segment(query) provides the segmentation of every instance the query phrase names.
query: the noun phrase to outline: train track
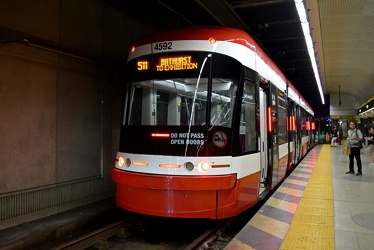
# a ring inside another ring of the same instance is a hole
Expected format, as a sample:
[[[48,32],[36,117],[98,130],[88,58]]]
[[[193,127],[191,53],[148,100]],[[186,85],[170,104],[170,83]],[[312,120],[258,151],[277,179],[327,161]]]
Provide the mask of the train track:
[[[154,217],[137,215],[131,213],[116,217],[120,220],[113,221],[109,224],[99,226],[95,229],[90,231],[86,228],[84,233],[77,233],[68,237],[68,239],[62,239],[38,249],[39,250],[49,249],[58,250],[66,249],[71,250],[79,249],[94,250],[112,250],[123,249],[142,250],[146,249],[169,250],[219,250],[224,248],[230,241],[250,219],[256,212],[262,204],[258,204],[252,208],[233,218],[216,221],[212,220],[196,219],[171,219]]]
[[[122,229],[126,227],[126,220],[120,220],[94,230],[82,235],[77,236],[70,240],[63,239],[63,240],[53,244],[56,246],[48,246],[48,249],[59,250],[80,250],[89,248],[98,244],[101,244],[106,241],[110,238],[118,234]]]
[[[216,249],[220,249],[220,247],[217,243],[218,241],[222,241],[222,235],[225,229],[229,223],[229,220],[224,220],[210,228],[203,234],[184,249],[187,250],[201,250]],[[223,240],[226,242],[229,240]]]
[[[188,246],[183,250],[222,250],[249,221],[257,212],[267,200],[271,196],[269,196],[264,199],[260,201],[255,205],[242,213],[234,217],[227,219],[221,221],[208,230]]]
[[[69,239],[63,239],[58,242],[45,246],[39,249],[68,250],[80,250],[85,249],[89,250],[98,249],[107,250],[112,249],[124,249],[141,250],[146,249],[169,250],[173,250],[177,249],[184,250],[196,250],[219,249],[216,243],[221,237],[222,232],[227,225],[228,220],[213,223],[210,225],[196,225],[196,227],[207,227],[202,231],[191,232],[191,228],[184,228],[180,231],[180,235],[189,235],[185,237],[171,237],[171,238],[155,235],[156,239],[152,238],[154,231],[147,232],[147,229],[142,229],[139,225],[135,226],[127,220],[120,220],[84,234],[74,236]],[[159,232],[163,230],[163,225],[158,224],[153,226],[159,228]],[[139,228],[135,230],[130,229],[135,227]],[[143,223],[138,221],[137,223],[141,224]],[[176,230],[175,228],[170,230]]]

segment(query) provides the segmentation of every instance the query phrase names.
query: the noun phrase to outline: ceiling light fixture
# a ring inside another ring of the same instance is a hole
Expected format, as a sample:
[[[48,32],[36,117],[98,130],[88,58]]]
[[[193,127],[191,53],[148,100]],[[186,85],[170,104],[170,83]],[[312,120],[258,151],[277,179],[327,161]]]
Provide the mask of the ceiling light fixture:
[[[302,28],[305,38],[308,51],[312,66],[316,80],[319,91],[321,98],[322,104],[325,104],[324,95],[322,89],[321,83],[317,66],[315,55],[312,38],[310,32],[310,28],[303,0],[295,0],[295,5],[298,12],[301,23]]]

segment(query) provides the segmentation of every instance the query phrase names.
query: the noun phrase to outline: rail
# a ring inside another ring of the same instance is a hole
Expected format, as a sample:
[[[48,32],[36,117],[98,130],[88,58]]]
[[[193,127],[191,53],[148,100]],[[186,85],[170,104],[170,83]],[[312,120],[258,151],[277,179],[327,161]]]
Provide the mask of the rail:
[[[107,239],[115,235],[125,226],[126,220],[121,220],[105,226],[83,235],[79,236],[78,237],[66,242],[62,243],[57,246],[51,248],[49,249],[58,250],[72,250],[79,249],[79,250],[87,248],[92,246],[98,243],[100,240]]]

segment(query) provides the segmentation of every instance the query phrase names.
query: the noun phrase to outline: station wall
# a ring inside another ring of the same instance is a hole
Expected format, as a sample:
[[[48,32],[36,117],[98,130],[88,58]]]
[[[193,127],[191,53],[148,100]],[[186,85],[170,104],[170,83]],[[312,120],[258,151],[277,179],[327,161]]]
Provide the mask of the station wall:
[[[134,38],[150,32],[149,28],[100,0],[36,0],[32,1],[16,0],[1,0],[0,5],[0,110],[1,117],[0,136],[0,162],[1,166],[0,183],[0,230],[12,226],[93,202],[114,195],[115,188],[110,178],[110,170],[114,163],[117,149],[122,109],[122,98],[124,78],[124,66],[130,46],[130,41]]]

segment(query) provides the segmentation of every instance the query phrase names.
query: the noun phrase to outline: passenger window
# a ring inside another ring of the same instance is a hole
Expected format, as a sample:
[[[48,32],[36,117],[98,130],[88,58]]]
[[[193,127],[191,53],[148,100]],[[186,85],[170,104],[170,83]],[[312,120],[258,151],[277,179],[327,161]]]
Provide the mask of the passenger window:
[[[255,83],[246,81],[244,87],[241,107],[240,128],[239,134],[241,147],[243,152],[248,152],[257,150],[257,142],[256,119],[256,106]]]
[[[279,145],[287,142],[287,136],[286,117],[286,100],[278,96],[278,117],[279,115],[278,123],[279,127],[278,131],[279,141]]]

